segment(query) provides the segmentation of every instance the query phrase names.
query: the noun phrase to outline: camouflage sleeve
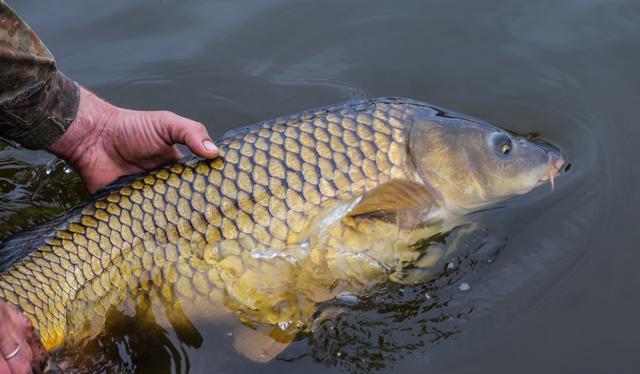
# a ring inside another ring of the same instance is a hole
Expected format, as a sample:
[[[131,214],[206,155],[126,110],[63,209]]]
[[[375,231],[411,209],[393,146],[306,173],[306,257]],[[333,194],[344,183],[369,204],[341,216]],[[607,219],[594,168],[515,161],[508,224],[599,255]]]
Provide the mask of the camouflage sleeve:
[[[19,145],[29,149],[45,149],[62,135],[74,119],[79,106],[79,88],[77,84],[57,70],[53,56],[43,43],[24,21],[22,21],[10,7],[0,0],[0,137],[14,146]]]

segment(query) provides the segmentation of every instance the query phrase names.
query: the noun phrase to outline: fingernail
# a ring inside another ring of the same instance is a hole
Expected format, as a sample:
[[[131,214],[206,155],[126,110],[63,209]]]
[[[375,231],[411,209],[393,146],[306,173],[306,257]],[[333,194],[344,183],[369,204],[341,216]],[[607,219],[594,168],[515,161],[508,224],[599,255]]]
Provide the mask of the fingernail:
[[[205,148],[209,151],[217,151],[218,149],[217,147],[211,140],[207,139],[202,141]]]

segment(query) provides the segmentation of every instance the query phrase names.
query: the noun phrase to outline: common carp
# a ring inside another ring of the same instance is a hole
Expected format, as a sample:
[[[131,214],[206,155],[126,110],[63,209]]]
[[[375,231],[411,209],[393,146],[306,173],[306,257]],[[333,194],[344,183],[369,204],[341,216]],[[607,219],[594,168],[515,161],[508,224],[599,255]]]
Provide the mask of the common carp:
[[[406,268],[428,268],[443,256],[442,251],[422,245],[427,239],[452,228],[466,213],[529,191],[555,177],[565,163],[557,151],[476,120],[412,100],[400,98],[378,98],[344,103],[271,120],[227,132],[219,142],[222,156],[213,160],[189,159],[137,176],[124,179],[96,195],[93,201],[38,228],[8,239],[0,250],[0,298],[20,307],[32,322],[47,350],[98,334],[104,326],[107,310],[128,305],[163,310],[176,327],[195,319],[212,319],[229,312],[251,330],[236,337],[235,347],[248,358],[266,362],[285,348],[296,336],[312,327],[319,304],[345,294],[360,294],[383,281],[419,281],[421,276],[407,273]]]

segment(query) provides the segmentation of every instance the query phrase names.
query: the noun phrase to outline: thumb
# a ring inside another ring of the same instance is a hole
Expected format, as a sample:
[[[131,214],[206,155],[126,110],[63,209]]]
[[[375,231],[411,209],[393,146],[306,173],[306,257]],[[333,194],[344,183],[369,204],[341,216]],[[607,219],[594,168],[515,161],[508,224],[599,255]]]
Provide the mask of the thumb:
[[[219,150],[212,140],[205,126],[200,123],[180,116],[171,112],[158,112],[159,117],[157,123],[159,123],[161,128],[161,133],[166,142],[172,145],[177,143],[186,145],[193,153],[201,157],[208,158],[213,158],[219,156]]]

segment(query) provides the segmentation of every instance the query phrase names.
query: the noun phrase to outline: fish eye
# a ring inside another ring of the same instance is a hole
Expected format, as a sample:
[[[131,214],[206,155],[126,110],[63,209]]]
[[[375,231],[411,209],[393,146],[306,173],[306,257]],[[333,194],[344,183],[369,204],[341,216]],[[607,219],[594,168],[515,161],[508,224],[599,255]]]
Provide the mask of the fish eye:
[[[494,148],[498,153],[504,156],[508,155],[512,152],[513,146],[510,137],[502,133],[499,133],[494,136],[492,140]]]
[[[505,155],[509,154],[511,150],[511,146],[510,145],[505,143],[505,144],[502,145],[500,151]]]

